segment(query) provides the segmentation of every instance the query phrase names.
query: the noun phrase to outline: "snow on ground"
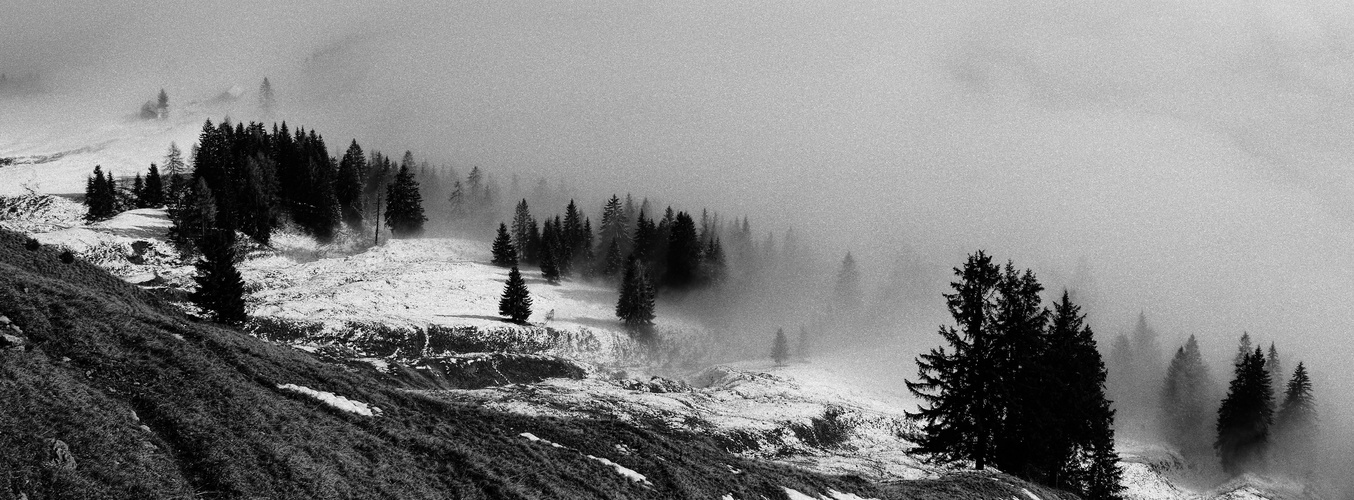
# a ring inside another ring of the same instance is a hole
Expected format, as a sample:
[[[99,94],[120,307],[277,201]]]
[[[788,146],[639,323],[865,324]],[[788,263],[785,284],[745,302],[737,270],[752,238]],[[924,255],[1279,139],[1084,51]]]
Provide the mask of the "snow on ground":
[[[827,495],[819,497],[818,499],[798,491],[791,488],[785,487],[784,489],[788,497],[792,500],[871,500],[849,493],[840,492],[833,490],[829,490]]]
[[[126,109],[99,108],[69,101],[66,96],[52,95],[5,100],[4,119],[0,120],[0,157],[14,158],[15,164],[0,168],[0,196],[15,196],[29,192],[66,195],[83,194],[85,180],[96,164],[119,177],[131,178],[137,172],[145,173],[151,163],[161,164],[171,142],[176,142],[183,152],[186,161],[191,144],[195,142],[206,118],[218,123],[226,115],[241,117],[248,113],[250,107],[226,103],[189,102],[179,96],[171,96],[170,117],[165,120],[142,120],[131,116],[143,101],[129,95]],[[146,100],[154,97],[154,89],[148,89]]]
[[[314,390],[306,387],[293,384],[283,384],[278,386],[279,389],[291,391],[306,395],[316,399],[337,409],[348,412],[369,417],[379,415],[381,411],[379,408],[373,407],[361,402],[353,400],[328,392]]]
[[[529,386],[505,386],[473,390],[435,391],[451,399],[475,401],[491,409],[522,414],[567,417],[603,417],[638,422],[651,422],[656,418],[674,428],[725,436],[732,451],[832,474],[854,474],[883,479],[912,479],[937,477],[941,470],[924,464],[905,452],[912,445],[899,437],[904,409],[885,399],[875,399],[866,391],[847,390],[848,382],[836,377],[832,370],[808,365],[796,368],[794,375],[773,375],[723,366],[712,368],[689,377],[696,387],[660,392],[626,389],[626,381],[599,379],[552,379]],[[820,417],[828,406],[842,407],[851,426],[850,438],[840,446],[823,449],[809,446],[796,437],[789,424],[807,424],[812,418]]]
[[[85,259],[102,267],[119,277],[135,283],[140,283],[158,278],[172,282],[186,283],[191,281],[192,268],[181,261],[178,251],[165,239],[171,223],[164,209],[137,209],[121,213],[107,220],[89,224],[77,220],[66,223],[55,223],[51,231],[29,233],[42,244],[68,249]],[[27,224],[28,219],[16,220],[15,225]]]
[[[619,474],[634,482],[640,483],[652,487],[652,483],[648,481],[646,476],[642,474],[610,460],[609,459],[592,455],[584,455],[588,458],[612,467]],[[567,449],[573,450],[571,448],[540,438],[529,432],[522,432],[519,436],[534,442],[540,442],[556,448]]]

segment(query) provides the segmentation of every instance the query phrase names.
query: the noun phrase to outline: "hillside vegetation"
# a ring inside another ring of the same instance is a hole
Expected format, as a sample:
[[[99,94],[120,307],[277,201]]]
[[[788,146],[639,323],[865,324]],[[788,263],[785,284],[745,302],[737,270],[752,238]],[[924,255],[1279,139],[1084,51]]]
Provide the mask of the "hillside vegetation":
[[[884,498],[928,490],[929,481],[897,485],[872,485],[859,478],[827,476],[744,458],[724,451],[708,437],[602,419],[532,417],[503,413],[418,394],[426,385],[415,379],[388,377],[373,369],[322,363],[305,352],[255,339],[239,331],[195,321],[142,290],[78,259],[66,264],[55,249],[28,244],[22,235],[0,230],[0,312],[16,326],[0,356],[0,478],[0,499],[21,498],[528,498],[722,498],[786,498],[788,488],[819,496],[835,491]],[[962,496],[1019,495],[1026,486],[1048,499],[1058,494],[1014,481],[990,481],[990,476],[977,480],[943,480],[936,496]]]

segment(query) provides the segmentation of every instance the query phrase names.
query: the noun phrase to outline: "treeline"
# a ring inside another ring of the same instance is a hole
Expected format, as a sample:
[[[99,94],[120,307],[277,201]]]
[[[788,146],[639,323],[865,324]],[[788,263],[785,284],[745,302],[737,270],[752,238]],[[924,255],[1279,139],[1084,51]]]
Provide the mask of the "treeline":
[[[1283,472],[1304,475],[1313,470],[1317,447],[1317,416],[1310,377],[1304,364],[1300,361],[1290,374],[1285,370],[1277,346],[1272,342],[1267,350],[1253,345],[1249,334],[1243,333],[1232,361],[1232,378],[1224,392],[1212,376],[1200,352],[1198,341],[1193,335],[1176,351],[1165,372],[1164,381],[1151,387],[1159,387],[1156,421],[1152,423],[1161,430],[1162,437],[1193,462],[1220,466],[1224,472],[1235,475],[1247,472]]]
[[[1043,306],[1040,295],[1044,289],[1030,270],[1019,271],[1009,261],[1003,268],[981,251],[970,256],[962,268],[956,268],[951,294],[944,294],[955,325],[942,327],[939,333],[946,344],[918,357],[918,377],[905,384],[922,402],[917,412],[907,415],[920,425],[920,433],[913,437],[920,451],[938,462],[970,462],[979,470],[991,465],[1016,476],[1071,491],[1090,499],[1117,498],[1122,489],[1114,444],[1113,411],[1103,389],[1107,373],[1093,334],[1082,313],[1066,292],[1051,308]]]

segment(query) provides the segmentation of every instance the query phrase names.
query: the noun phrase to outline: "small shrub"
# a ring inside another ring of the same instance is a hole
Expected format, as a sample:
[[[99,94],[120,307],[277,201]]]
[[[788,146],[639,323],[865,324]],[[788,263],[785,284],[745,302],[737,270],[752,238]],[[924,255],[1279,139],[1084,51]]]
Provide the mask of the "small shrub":
[[[66,264],[70,264],[74,263],[75,259],[75,255],[69,250],[65,250],[60,254],[59,258],[61,262]]]
[[[25,248],[30,251],[35,251],[41,248],[41,243],[37,240],[33,238],[28,238],[25,242]]]
[[[854,426],[845,416],[845,410],[839,406],[828,405],[821,416],[811,418],[809,424],[792,423],[788,426],[798,439],[808,445],[820,448],[830,448],[842,445],[849,439],[850,433]]]

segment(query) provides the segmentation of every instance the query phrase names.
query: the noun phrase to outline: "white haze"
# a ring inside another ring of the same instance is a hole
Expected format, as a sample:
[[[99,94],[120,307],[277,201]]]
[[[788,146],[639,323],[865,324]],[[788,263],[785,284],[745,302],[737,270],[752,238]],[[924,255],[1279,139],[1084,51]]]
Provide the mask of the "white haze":
[[[759,235],[793,226],[827,260],[852,250],[873,285],[899,265],[899,254],[926,264],[925,282],[943,286],[945,270],[978,248],[1036,271],[1051,291],[1093,281],[1093,326],[1106,335],[1128,330],[1144,310],[1169,350],[1194,333],[1212,361],[1228,360],[1242,330],[1311,366],[1331,424],[1349,420],[1354,401],[1337,388],[1354,385],[1354,373],[1344,369],[1354,344],[1353,202],[1354,116],[1354,8],[1348,2],[1295,0],[1105,1],[1040,0],[852,3],[684,2],[457,2],[157,3],[116,0],[103,2],[25,2],[0,9],[0,71],[40,73],[51,92],[100,112],[126,114],[164,86],[172,96],[205,96],[235,85],[253,90],[264,75],[272,78],[286,120],[322,131],[334,148],[355,136],[364,146],[499,172],[567,179],[595,206],[604,194],[627,191],[732,215],[750,214]],[[914,347],[936,343],[933,326],[900,331]],[[939,287],[919,318],[943,318]],[[911,352],[900,352],[897,367],[911,374]]]

